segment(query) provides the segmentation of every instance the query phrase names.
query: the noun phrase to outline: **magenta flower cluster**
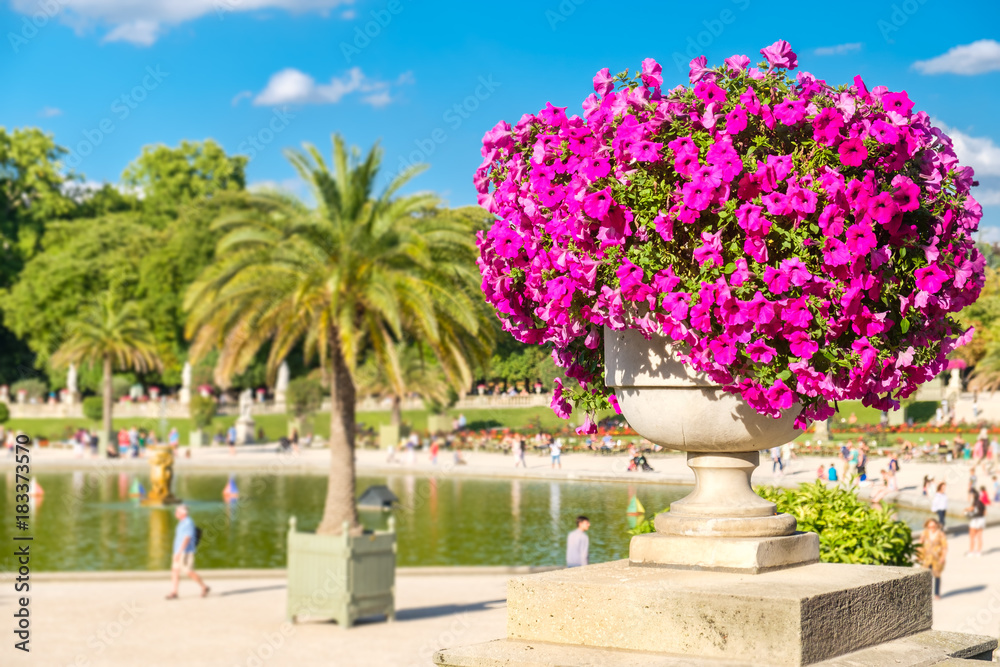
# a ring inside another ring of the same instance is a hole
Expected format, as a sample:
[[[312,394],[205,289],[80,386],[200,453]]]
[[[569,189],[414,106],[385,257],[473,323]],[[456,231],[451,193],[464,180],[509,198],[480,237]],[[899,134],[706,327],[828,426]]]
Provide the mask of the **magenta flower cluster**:
[[[834,87],[804,71],[790,76],[798,61],[787,42],[780,41],[760,51],[765,59],[753,68],[748,56],[731,56],[721,67],[709,68],[704,56],[691,61],[690,84],[664,91],[661,65],[647,58],[637,76],[599,71],[581,117],[549,104],[537,114],[525,114],[514,127],[501,121],[483,137],[483,162],[474,176],[480,204],[497,218],[491,229],[479,235],[481,287],[507,329],[521,342],[551,345],[556,363],[565,369],[566,387],[559,381],[552,405],[557,414],[568,418],[572,403],[590,412],[615,401],[603,383],[603,328],[636,330],[670,338],[680,359],[743,398],[760,413],[775,416],[800,403],[799,427],[834,414],[833,402],[855,398],[880,409],[891,409],[942,370],[948,353],[971,338],[950,315],[977,299],[984,280],[984,260],[973,244],[982,209],[972,197],[973,169],[959,165],[950,140],[904,93],[867,85],[857,76],[852,85]]]

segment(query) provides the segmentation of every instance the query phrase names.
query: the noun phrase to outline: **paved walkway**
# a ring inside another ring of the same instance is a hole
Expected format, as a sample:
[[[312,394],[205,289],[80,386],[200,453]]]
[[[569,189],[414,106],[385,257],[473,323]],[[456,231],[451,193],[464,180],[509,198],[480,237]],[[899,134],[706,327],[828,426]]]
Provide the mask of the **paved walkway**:
[[[26,656],[6,645],[0,647],[0,665],[16,665],[133,667],[137,665],[203,667],[262,667],[267,665],[305,667],[429,667],[434,650],[475,643],[505,636],[507,575],[484,567],[480,573],[418,574],[410,570],[397,578],[398,619],[393,625],[378,621],[364,622],[349,631],[323,621],[289,625],[284,620],[285,582],[281,572],[202,572],[212,589],[210,597],[201,600],[193,583],[182,583],[180,601],[166,601],[167,573],[109,573],[39,576],[32,585],[32,653]],[[986,554],[980,558],[962,557],[964,538],[954,538],[944,580],[943,599],[935,603],[934,629],[970,632],[995,636],[1000,635],[1000,527],[986,532]],[[14,607],[9,574],[0,585],[0,615],[8,618]]]

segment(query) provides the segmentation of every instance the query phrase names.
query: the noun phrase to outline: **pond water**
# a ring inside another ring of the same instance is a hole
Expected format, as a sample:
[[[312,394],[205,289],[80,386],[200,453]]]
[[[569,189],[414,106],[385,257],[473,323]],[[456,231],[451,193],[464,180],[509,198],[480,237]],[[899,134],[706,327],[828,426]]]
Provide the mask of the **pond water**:
[[[626,557],[629,539],[626,508],[635,490],[648,510],[659,510],[689,491],[683,487],[671,486],[451,478],[403,475],[387,477],[359,477],[358,494],[372,484],[386,484],[401,500],[394,513],[398,535],[398,563],[403,566],[458,565],[554,565],[564,563],[565,535],[574,528],[577,514],[586,514],[591,520],[591,561],[598,562]],[[31,507],[32,566],[37,571],[114,570],[156,570],[169,568],[175,520],[171,509],[148,509],[127,497],[133,478],[148,486],[148,475],[126,473],[106,475],[80,471],[36,475],[46,495]],[[222,474],[186,474],[177,476],[174,493],[185,500],[204,535],[197,554],[200,568],[270,568],[286,566],[286,539],[289,517],[296,516],[299,530],[314,530],[320,521],[327,483],[326,476],[305,474],[235,475],[242,496],[237,504],[225,504],[220,496],[229,476]],[[14,516],[14,473],[0,476],[0,516]],[[0,522],[0,541],[9,545],[15,532],[12,520]],[[363,521],[372,528],[386,522],[382,512],[363,512]],[[0,570],[11,570],[10,558],[0,556]]]
[[[398,563],[403,566],[463,565],[562,565],[566,536],[575,526],[575,517],[583,513],[591,519],[590,550],[592,563],[627,557],[629,539],[626,507],[635,493],[651,515],[687,493],[688,487],[669,485],[573,482],[398,475],[387,477],[359,477],[358,494],[372,484],[386,484],[401,500],[394,513],[398,535]],[[32,565],[35,571],[119,570],[159,570],[169,568],[175,520],[171,509],[144,508],[128,497],[130,485],[136,478],[148,488],[148,476],[134,473],[109,474],[79,471],[36,475],[46,494],[41,502],[31,502]],[[177,476],[175,494],[184,499],[203,534],[197,561],[202,568],[273,568],[286,566],[286,539],[289,517],[297,516],[299,530],[314,530],[320,521],[327,483],[326,476],[310,474],[237,474],[235,478],[242,494],[238,503],[228,504],[220,500],[228,475],[197,473]],[[14,516],[14,475],[0,475],[0,517]],[[387,517],[380,512],[362,512],[362,520],[370,527],[383,527]],[[9,545],[15,532],[12,519],[0,522],[0,541]],[[925,517],[922,512],[904,512],[900,517],[916,527]],[[10,555],[0,556],[0,572],[13,570]]]

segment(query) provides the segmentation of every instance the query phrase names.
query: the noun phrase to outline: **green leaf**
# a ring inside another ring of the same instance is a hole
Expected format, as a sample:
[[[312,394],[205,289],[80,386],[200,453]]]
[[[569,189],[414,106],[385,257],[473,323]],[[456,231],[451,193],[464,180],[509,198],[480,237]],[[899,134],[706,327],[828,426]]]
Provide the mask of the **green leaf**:
[[[910,326],[908,319],[903,319],[900,324],[901,331],[904,335],[908,330]]]

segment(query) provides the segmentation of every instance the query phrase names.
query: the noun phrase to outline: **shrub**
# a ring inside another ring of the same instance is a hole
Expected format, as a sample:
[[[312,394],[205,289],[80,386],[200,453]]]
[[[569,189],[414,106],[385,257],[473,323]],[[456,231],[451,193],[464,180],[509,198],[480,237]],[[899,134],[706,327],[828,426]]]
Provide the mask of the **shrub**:
[[[290,381],[286,394],[286,405],[288,414],[298,419],[305,417],[319,410],[321,406],[324,393],[321,383],[316,379],[308,377],[301,377]]]
[[[190,417],[194,428],[200,430],[209,426],[212,422],[216,412],[216,400],[212,397],[205,397],[200,394],[192,395],[189,407]]]
[[[799,530],[819,533],[821,561],[825,562],[906,566],[911,565],[915,549],[912,538],[912,531],[906,523],[893,518],[894,508],[875,509],[867,502],[860,499],[851,488],[841,485],[830,487],[818,480],[795,489],[764,487],[756,489],[762,497],[776,503],[778,512],[787,512],[796,518]]]
[[[0,424],[6,423],[10,419],[10,414],[9,409],[6,403],[0,402]]]
[[[29,378],[13,383],[10,388],[10,392],[11,396],[16,396],[22,390],[26,391],[28,399],[40,399],[44,397],[47,391],[47,386],[42,380],[35,378]]]
[[[819,535],[821,561],[835,563],[910,566],[915,550],[910,527],[904,522],[893,519],[893,508],[876,509],[861,499],[849,488],[844,486],[828,487],[819,480],[793,489],[762,487],[755,489],[762,497],[776,503],[778,513],[788,513],[796,518],[798,531],[815,532]],[[640,521],[635,528],[628,531],[631,536],[654,532],[654,518]]]
[[[103,417],[103,398],[100,396],[91,396],[84,399],[82,405],[84,416],[88,419],[94,421],[100,421]]]

